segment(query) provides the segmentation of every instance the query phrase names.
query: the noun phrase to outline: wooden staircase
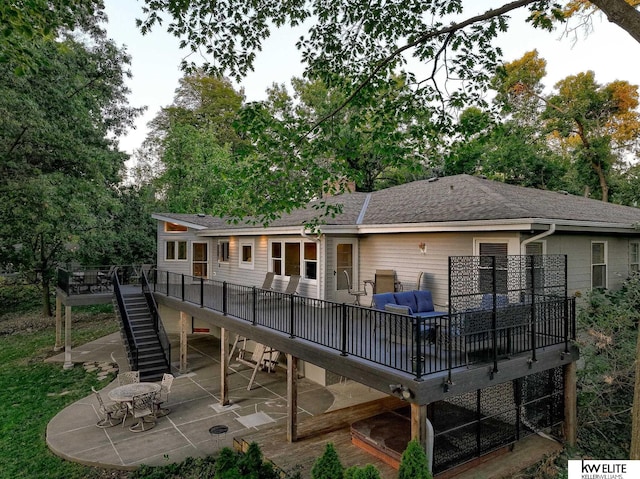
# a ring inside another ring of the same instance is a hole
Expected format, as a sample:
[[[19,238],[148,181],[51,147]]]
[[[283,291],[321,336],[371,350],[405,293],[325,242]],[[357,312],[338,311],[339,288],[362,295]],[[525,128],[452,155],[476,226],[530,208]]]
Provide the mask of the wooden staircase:
[[[161,380],[164,373],[170,372],[170,367],[165,356],[158,333],[155,329],[152,313],[142,292],[139,293],[126,293],[121,296],[129,319],[130,329],[137,345],[137,365],[134,351],[135,347],[131,345],[125,330],[124,323],[120,317],[121,334],[125,347],[131,370],[138,369],[141,381],[154,381]],[[116,304],[116,311],[119,311]]]

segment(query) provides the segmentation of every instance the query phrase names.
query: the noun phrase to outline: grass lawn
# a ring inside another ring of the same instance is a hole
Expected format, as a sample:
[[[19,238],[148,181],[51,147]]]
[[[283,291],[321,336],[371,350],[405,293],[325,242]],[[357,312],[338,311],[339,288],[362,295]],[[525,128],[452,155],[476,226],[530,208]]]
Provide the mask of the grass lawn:
[[[88,373],[80,366],[64,371],[61,363],[44,363],[45,358],[54,354],[53,347],[55,340],[55,318],[41,318],[39,312],[0,315],[0,465],[0,479],[31,478],[86,478],[127,477],[116,472],[90,468],[66,461],[52,454],[47,448],[45,438],[46,427],[51,418],[68,405],[90,394],[92,386],[100,386],[95,372]],[[117,321],[110,307],[78,308],[73,321],[73,348],[118,330]]]

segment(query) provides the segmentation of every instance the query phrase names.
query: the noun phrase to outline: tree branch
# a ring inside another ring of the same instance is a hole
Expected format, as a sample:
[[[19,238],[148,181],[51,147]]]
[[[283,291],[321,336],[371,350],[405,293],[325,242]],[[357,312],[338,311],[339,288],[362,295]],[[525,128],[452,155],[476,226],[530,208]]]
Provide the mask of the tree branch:
[[[338,113],[348,105],[371,80],[379,72],[395,58],[405,51],[436,37],[443,35],[449,35],[454,33],[476,23],[488,20],[533,3],[536,0],[519,0],[507,4],[495,9],[489,10],[483,14],[472,17],[462,22],[452,24],[448,27],[438,30],[425,33],[413,41],[395,50],[377,64],[369,74],[360,82],[356,88],[338,107],[321,118],[315,123],[311,127],[302,137],[306,137],[320,125]]]

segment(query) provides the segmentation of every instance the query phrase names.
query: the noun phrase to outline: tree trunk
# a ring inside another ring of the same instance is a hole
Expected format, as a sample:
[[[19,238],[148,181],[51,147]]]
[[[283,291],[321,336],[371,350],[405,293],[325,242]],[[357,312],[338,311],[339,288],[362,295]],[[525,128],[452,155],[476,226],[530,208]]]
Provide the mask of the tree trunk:
[[[624,0],[591,0],[591,2],[599,8],[607,17],[609,21],[617,25],[631,35],[636,41],[640,43],[640,12],[630,5]]]
[[[53,315],[51,302],[50,295],[50,285],[47,276],[43,270],[42,275],[41,283],[42,289],[42,312],[43,316],[48,317],[54,316]]]

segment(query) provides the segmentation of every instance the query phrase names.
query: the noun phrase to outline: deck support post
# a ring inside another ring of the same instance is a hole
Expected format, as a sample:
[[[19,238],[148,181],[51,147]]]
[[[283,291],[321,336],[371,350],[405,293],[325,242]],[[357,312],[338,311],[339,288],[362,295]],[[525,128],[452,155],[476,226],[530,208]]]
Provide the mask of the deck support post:
[[[411,439],[415,439],[419,441],[422,446],[426,448],[427,440],[427,406],[413,403],[411,403]]]
[[[564,436],[567,446],[572,447],[576,447],[577,433],[577,390],[576,386],[577,374],[577,363],[573,361],[564,366]]]
[[[60,351],[63,349],[62,338],[62,302],[60,297],[56,293],[56,321],[55,340],[54,351]]]
[[[220,361],[221,373],[220,396],[220,405],[225,406],[229,405],[228,369],[229,367],[229,354],[228,350],[229,346],[229,329],[222,327],[220,336]]]
[[[71,337],[72,313],[72,307],[69,305],[65,305],[65,360],[63,365],[63,369],[69,369],[73,368],[72,355]]]
[[[287,420],[287,441],[290,443],[297,441],[297,397],[298,375],[298,358],[290,354],[287,354],[287,407],[288,411]]]
[[[180,335],[179,348],[180,352],[179,371],[182,374],[186,374],[187,370],[187,328],[189,316],[186,312],[180,311]]]

